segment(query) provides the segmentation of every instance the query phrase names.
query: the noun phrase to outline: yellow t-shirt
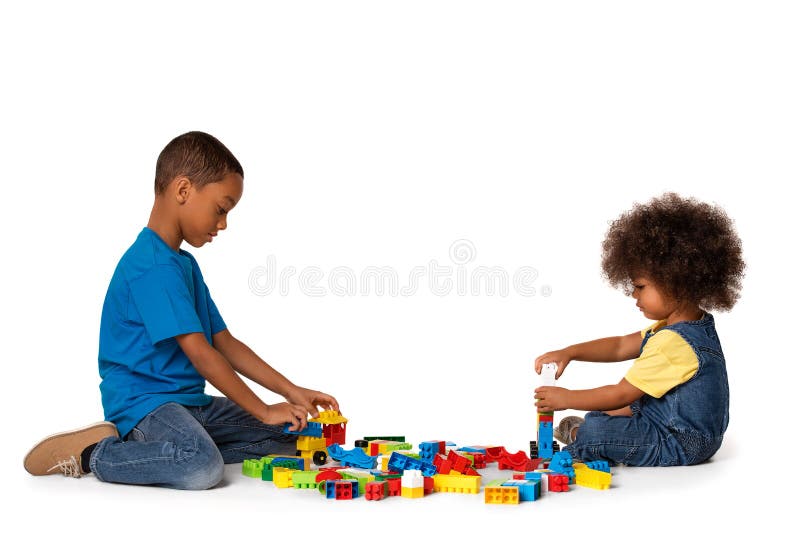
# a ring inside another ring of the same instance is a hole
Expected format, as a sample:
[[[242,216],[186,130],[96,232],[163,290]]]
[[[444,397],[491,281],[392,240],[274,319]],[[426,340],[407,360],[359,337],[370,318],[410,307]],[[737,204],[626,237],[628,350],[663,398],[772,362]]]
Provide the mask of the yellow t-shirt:
[[[636,359],[625,377],[628,382],[652,397],[659,398],[673,388],[687,381],[694,376],[699,366],[698,358],[689,344],[677,333],[671,330],[661,329],[667,321],[658,321],[641,332],[643,338],[651,329],[654,333],[646,343],[641,353]]]

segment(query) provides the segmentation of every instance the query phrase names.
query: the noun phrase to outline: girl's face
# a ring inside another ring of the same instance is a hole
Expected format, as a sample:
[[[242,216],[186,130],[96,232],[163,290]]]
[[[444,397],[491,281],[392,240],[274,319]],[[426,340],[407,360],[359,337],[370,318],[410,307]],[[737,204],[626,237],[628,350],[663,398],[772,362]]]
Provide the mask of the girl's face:
[[[636,302],[637,306],[647,319],[658,321],[666,319],[669,323],[671,318],[674,318],[680,307],[676,301],[668,296],[653,282],[649,278],[642,276],[637,276],[631,280],[634,290],[632,295]]]

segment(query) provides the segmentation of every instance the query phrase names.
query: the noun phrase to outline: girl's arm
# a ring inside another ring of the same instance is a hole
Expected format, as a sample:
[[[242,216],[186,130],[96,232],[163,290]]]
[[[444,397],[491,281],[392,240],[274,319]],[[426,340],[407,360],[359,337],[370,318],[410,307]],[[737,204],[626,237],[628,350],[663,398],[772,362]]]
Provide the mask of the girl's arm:
[[[535,369],[537,373],[541,373],[542,365],[546,363],[556,363],[558,367],[555,378],[559,378],[570,361],[603,362],[618,362],[635,358],[638,356],[642,340],[640,332],[635,332],[627,335],[603,338],[569,346],[563,349],[546,353],[538,357],[535,361]]]
[[[634,386],[623,378],[618,384],[583,390],[570,390],[558,387],[546,386],[539,387],[535,391],[536,405],[539,411],[551,411],[567,409],[572,409],[586,411],[592,411],[596,410],[603,411],[619,409],[627,406],[644,395],[644,392]]]

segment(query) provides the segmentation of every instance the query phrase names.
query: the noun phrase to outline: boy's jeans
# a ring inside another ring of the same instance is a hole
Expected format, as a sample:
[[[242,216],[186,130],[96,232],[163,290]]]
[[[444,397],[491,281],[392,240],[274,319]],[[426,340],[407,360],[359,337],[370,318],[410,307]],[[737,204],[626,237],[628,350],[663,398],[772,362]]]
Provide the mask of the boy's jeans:
[[[214,397],[211,403],[205,406],[185,406],[175,403],[164,404],[143,418],[123,440],[119,438],[107,438],[100,442],[92,453],[89,467],[99,480],[120,483],[154,485],[179,489],[208,489],[220,482],[223,475],[223,463],[234,463],[271,454],[295,455],[296,449],[296,436],[282,433],[282,425],[265,425],[225,397]]]

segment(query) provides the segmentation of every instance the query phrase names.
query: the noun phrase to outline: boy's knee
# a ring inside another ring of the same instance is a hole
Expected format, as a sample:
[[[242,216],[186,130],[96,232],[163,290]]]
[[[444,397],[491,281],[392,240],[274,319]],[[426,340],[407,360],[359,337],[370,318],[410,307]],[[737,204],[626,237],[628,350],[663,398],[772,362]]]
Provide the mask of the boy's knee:
[[[184,466],[184,477],[178,485],[178,489],[195,490],[204,490],[212,488],[218,484],[222,480],[224,472],[224,465],[223,458],[216,447],[211,450],[199,450],[191,459],[187,460]]]

